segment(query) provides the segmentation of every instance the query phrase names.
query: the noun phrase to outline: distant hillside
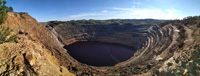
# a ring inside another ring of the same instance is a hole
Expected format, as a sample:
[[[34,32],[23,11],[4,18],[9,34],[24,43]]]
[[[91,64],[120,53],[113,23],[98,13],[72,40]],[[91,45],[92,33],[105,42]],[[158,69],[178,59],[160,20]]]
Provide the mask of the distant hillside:
[[[117,19],[103,20],[94,20],[90,19],[92,20],[78,20],[64,21],[49,21],[48,24],[52,27],[54,27],[56,25],[61,24],[65,22],[68,24],[77,25],[113,25],[111,24],[116,25],[132,25],[130,26],[139,25],[150,25],[148,26],[163,22],[169,21],[171,20],[163,20],[149,19]],[[46,25],[44,24],[48,22],[39,22],[42,23],[44,25]]]

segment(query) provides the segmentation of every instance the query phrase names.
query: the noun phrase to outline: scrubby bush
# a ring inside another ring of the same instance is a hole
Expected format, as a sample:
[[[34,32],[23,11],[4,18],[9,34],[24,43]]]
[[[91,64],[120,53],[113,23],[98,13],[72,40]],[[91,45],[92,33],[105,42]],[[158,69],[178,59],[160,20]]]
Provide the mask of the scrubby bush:
[[[22,15],[24,14],[28,14],[25,12],[17,12],[19,13],[21,18],[26,18]]]
[[[17,36],[18,35],[12,35],[11,33],[13,30],[8,27],[0,26],[0,44],[7,42],[11,42],[16,40]]]

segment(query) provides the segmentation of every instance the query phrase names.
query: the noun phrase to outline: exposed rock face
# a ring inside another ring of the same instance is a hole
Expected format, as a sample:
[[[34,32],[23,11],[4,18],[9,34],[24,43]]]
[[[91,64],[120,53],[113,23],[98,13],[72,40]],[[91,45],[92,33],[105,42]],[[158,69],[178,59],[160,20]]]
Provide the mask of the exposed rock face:
[[[57,54],[57,57],[62,56],[57,53],[61,53],[58,51],[65,51],[65,49],[62,49],[62,47],[54,36],[49,30],[39,23],[34,19],[28,15],[26,14],[22,15],[26,18],[22,18],[16,13],[8,13],[8,18],[6,22],[3,26],[7,26],[12,28],[14,29],[14,33],[18,33],[17,43],[8,43],[0,44],[0,74],[3,75],[21,75],[36,76],[34,75],[44,76],[48,75],[55,76],[59,75],[72,76],[73,74],[68,71],[67,68],[60,65],[60,60],[53,55]]]
[[[70,27],[64,26],[59,26],[55,27],[55,31],[56,29],[59,34],[60,32],[62,42],[66,45],[70,44],[71,42],[78,41],[85,41],[89,40],[90,41],[99,41],[115,43],[123,44],[135,47],[136,48],[140,48],[145,41],[147,40],[146,36],[148,35],[143,32],[148,32],[145,30],[149,27],[145,26],[114,26],[116,25],[110,26],[100,26],[102,25],[96,26],[90,26],[85,25],[81,26],[68,26]]]

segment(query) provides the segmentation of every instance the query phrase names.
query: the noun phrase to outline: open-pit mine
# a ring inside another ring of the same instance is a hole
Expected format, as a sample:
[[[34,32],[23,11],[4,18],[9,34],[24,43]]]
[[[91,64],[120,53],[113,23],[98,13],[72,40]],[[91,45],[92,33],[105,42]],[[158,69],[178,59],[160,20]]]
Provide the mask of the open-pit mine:
[[[39,23],[33,18],[26,13],[20,14],[12,12],[8,12],[8,18],[2,26],[9,27],[13,29],[13,34],[17,35],[15,42],[10,42],[4,43],[0,45],[0,75],[29,75],[33,76],[37,75],[42,76],[56,76],[60,75],[67,76],[75,76],[73,75],[82,76],[97,76],[106,76],[135,75],[148,76],[155,75],[153,76],[161,75],[159,76],[174,75],[193,75],[195,76],[200,75],[199,70],[199,50],[200,40],[199,42],[200,34],[200,17],[196,16],[187,18],[182,20],[165,20],[143,19],[125,19],[103,20],[92,20],[52,21]]]

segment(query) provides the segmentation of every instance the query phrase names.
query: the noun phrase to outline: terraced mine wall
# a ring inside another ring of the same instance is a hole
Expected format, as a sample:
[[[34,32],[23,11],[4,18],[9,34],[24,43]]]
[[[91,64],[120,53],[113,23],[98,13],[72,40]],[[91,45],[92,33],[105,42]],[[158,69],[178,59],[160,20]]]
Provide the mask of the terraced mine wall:
[[[56,27],[55,30],[61,35],[61,39],[64,44],[67,45],[71,43],[71,42],[80,41],[98,41],[114,43],[122,44],[135,47],[136,48],[141,48],[142,45],[147,39],[145,34],[140,34],[143,32],[147,32],[142,30],[146,30],[145,26],[114,26],[116,25],[108,26],[100,26],[102,25],[96,26],[92,26],[82,25],[84,26],[69,27],[67,26],[64,28],[68,30],[62,30],[62,27]]]

